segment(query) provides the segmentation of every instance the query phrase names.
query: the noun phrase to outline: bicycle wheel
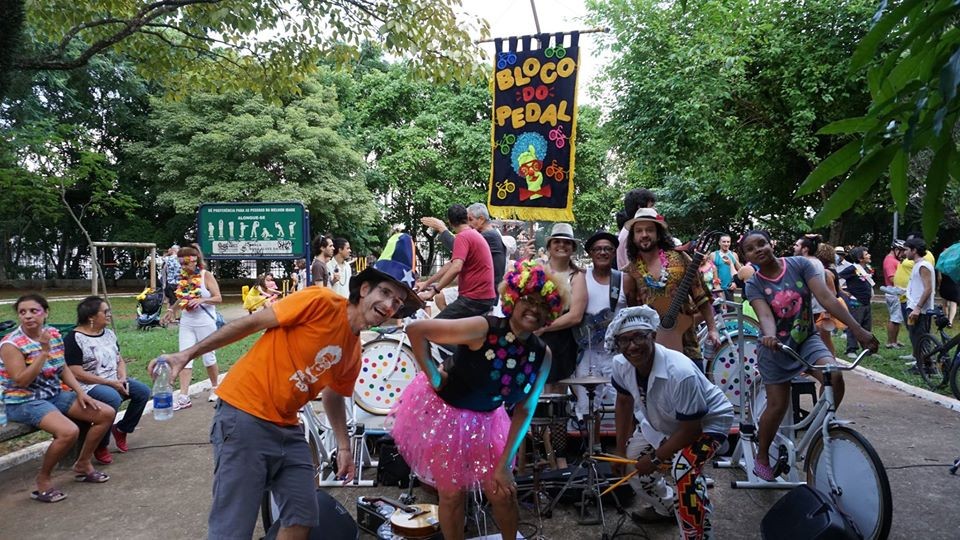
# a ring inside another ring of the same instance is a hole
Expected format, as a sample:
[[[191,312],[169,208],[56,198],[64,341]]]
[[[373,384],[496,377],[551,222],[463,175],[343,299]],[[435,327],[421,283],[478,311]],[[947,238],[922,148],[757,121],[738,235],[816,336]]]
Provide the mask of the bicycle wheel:
[[[417,373],[417,365],[410,347],[395,339],[382,338],[371,341],[363,346],[361,370],[354,390],[354,402],[369,414],[386,415],[406,387]]]
[[[925,384],[933,390],[939,389],[947,382],[949,366],[948,352],[944,351],[939,340],[931,334],[925,334],[919,338],[916,347],[917,355],[917,369]]]
[[[960,401],[960,350],[957,354],[953,360],[949,373],[949,377],[950,387],[954,397]]]
[[[749,396],[752,387],[759,377],[757,366],[758,342],[756,338],[749,336],[744,336],[744,352],[746,365],[741,368],[739,357],[739,339],[722,340],[721,346],[715,351],[715,355],[707,369],[707,376],[714,384],[722,390],[733,406],[735,411],[741,407],[740,380],[741,374],[744,379],[744,390]]]
[[[841,495],[833,497],[839,508],[857,527],[865,539],[883,539],[888,536],[892,518],[892,498],[890,485],[883,463],[870,443],[858,432],[848,427],[835,425],[829,429],[833,471],[836,484],[841,490]],[[807,484],[826,494],[830,492],[822,432],[818,432],[810,444],[805,461]]]

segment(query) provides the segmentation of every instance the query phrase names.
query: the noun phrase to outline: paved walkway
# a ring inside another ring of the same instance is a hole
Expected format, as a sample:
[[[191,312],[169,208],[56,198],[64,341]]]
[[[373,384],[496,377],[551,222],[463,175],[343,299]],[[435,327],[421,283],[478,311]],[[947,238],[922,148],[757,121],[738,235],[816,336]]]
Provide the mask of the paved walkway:
[[[197,539],[205,537],[212,473],[212,459],[208,436],[213,407],[201,399],[195,399],[193,408],[177,413],[172,421],[160,423],[146,416],[137,432],[130,436],[130,453],[116,454],[114,464],[102,468],[113,477],[108,483],[97,485],[74,483],[70,471],[60,470],[55,481],[70,497],[52,506],[29,500],[38,463],[34,460],[0,473],[0,538]],[[842,408],[843,416],[857,422],[855,427],[869,438],[885,462],[893,489],[894,512],[891,539],[956,539],[960,526],[957,502],[960,498],[960,476],[950,476],[946,468],[960,453],[960,414],[857,375],[847,375],[848,393]],[[709,470],[716,483],[711,495],[716,508],[714,520],[718,538],[759,538],[759,521],[783,492],[732,490],[728,483],[743,476],[724,470]],[[551,518],[544,521],[544,534],[551,539],[593,539],[601,537],[600,526],[577,526],[572,505],[561,505]],[[358,495],[398,495],[397,488],[337,488],[330,491],[354,513]],[[650,539],[675,539],[674,525],[646,526],[642,532],[628,518],[621,531],[647,534]],[[522,521],[534,524],[536,518],[524,511]],[[620,517],[611,512],[609,533]],[[432,502],[431,496],[419,493],[419,502]]]

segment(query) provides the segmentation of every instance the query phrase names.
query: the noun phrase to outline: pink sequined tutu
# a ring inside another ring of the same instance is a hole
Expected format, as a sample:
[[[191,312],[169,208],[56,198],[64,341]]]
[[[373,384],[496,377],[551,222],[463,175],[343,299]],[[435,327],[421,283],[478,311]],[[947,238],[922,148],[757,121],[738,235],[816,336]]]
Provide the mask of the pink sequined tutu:
[[[453,491],[469,489],[481,485],[491,477],[506,445],[511,421],[503,406],[487,413],[457,408],[448,404],[439,397],[430,385],[425,374],[420,372],[407,387],[390,414],[393,424],[391,432],[401,454],[420,479],[442,491]]]

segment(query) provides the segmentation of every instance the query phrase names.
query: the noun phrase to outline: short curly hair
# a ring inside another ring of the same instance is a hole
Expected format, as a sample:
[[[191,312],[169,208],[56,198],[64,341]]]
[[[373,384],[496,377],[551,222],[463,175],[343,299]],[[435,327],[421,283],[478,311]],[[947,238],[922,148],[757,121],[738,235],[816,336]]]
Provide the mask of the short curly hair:
[[[513,269],[506,273],[499,289],[502,302],[502,311],[508,317],[512,314],[514,306],[519,299],[526,296],[539,295],[544,299],[550,310],[548,321],[552,321],[558,318],[568,306],[570,294],[568,285],[563,279],[558,279],[547,271],[542,265],[534,261],[522,260],[516,262]]]

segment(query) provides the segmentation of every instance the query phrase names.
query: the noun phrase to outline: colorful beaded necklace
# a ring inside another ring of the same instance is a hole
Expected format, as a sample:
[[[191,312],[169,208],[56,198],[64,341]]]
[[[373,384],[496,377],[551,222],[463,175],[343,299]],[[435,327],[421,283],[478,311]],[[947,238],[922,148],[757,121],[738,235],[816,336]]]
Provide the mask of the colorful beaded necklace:
[[[201,297],[202,273],[202,268],[200,264],[197,264],[193,272],[189,273],[185,268],[181,268],[180,275],[180,279],[175,294],[179,301],[178,305],[182,308],[186,308],[190,299]],[[189,257],[183,257],[183,262],[189,263],[195,261],[196,257]]]
[[[660,263],[661,271],[659,279],[654,279],[651,274],[646,268],[646,266],[642,259],[638,257],[636,263],[638,271],[643,275],[643,279],[646,286],[652,289],[663,289],[666,287],[669,275],[668,268],[669,262],[664,250],[660,249],[658,254]]]

